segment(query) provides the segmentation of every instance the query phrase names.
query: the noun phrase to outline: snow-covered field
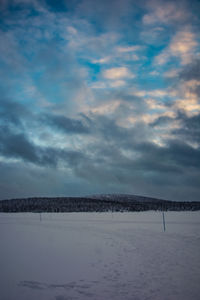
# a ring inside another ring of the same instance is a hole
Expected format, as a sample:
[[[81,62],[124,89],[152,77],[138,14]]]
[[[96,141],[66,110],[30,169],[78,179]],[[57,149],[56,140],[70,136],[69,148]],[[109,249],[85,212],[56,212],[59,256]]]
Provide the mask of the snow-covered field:
[[[12,214],[0,214],[0,300],[71,300],[75,299],[116,300],[200,300],[200,212],[165,212],[166,224],[166,232],[163,231],[162,220],[162,212],[141,212],[137,213],[52,213],[42,214],[41,219],[39,214],[24,213]]]

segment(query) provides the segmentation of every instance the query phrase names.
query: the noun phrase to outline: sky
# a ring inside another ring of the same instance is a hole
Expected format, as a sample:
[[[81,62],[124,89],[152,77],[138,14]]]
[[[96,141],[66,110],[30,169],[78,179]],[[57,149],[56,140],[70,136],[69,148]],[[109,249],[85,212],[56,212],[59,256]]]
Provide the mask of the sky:
[[[200,200],[200,16],[200,1],[196,0],[185,1],[133,0],[59,0],[0,0],[0,192],[0,199],[39,196],[78,196],[102,193],[127,193],[176,200]]]

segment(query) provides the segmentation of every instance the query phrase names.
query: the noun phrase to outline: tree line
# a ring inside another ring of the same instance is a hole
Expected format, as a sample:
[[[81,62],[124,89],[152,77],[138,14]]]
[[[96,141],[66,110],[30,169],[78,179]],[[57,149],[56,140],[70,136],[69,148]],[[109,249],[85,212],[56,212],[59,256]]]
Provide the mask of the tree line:
[[[118,212],[118,211],[125,212],[156,210],[165,211],[180,211],[189,210],[191,211],[200,210],[200,202],[184,202],[161,200],[156,199],[156,201],[149,197],[149,202],[146,198],[145,201],[132,201],[124,199],[120,199],[118,196],[116,200],[104,199],[99,199],[83,197],[65,197],[53,198],[42,197],[38,198],[26,198],[20,199],[0,200],[0,212],[105,212],[109,211]]]

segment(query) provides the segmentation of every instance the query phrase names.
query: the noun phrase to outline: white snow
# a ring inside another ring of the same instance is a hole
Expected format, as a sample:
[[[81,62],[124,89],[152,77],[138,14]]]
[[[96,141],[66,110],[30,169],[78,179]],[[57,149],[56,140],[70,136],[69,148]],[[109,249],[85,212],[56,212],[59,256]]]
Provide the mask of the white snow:
[[[142,212],[138,213],[43,213],[41,222],[39,214],[24,213],[12,214],[0,214],[0,300],[71,300],[75,299],[114,300],[195,300],[200,299],[200,212],[165,212],[166,226],[166,232],[163,231],[162,218],[162,212]]]

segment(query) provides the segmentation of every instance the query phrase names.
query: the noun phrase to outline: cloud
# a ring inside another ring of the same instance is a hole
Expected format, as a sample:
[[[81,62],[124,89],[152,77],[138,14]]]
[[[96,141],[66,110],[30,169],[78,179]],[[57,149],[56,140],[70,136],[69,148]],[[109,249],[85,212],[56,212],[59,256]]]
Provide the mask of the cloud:
[[[149,195],[178,200],[187,199],[191,194],[193,199],[199,199],[199,137],[199,103],[200,87],[197,32],[198,24],[197,12],[191,10],[190,2],[154,1],[135,1],[129,0],[97,1],[87,0],[61,1],[57,4],[50,1],[35,1],[16,0],[2,2],[1,18],[2,26],[0,47],[1,57],[0,141],[1,195],[7,195],[12,194],[29,196],[37,191],[38,195],[62,195],[104,192],[126,192]]]
[[[114,29],[122,27],[126,27],[127,22],[133,14],[137,9],[137,6],[130,0],[112,0],[108,1],[104,0],[100,1],[87,0],[83,0],[79,2],[76,8],[76,13],[79,17],[89,19],[93,22],[95,22],[96,26],[104,29]],[[135,11],[131,8],[135,6]],[[124,23],[124,17],[127,21]]]
[[[164,77],[168,78],[172,78],[177,77],[179,73],[179,69],[170,69],[164,73]]]
[[[170,42],[168,47],[163,50],[159,55],[155,57],[155,63],[161,65],[162,65],[168,62],[168,61],[174,57],[180,59],[181,64],[184,65],[191,63],[194,56],[195,50],[198,44],[196,38],[195,34],[189,30],[185,29],[187,30],[182,30],[177,32],[172,38]]]
[[[176,113],[180,111],[185,114],[189,117],[192,117],[198,115],[200,108],[200,82],[199,63],[199,59],[193,59],[190,64],[184,65],[180,68],[172,69],[168,72],[163,73],[166,78],[171,86],[168,91],[170,101],[168,103],[168,107]]]
[[[155,27],[149,26],[144,26],[143,30],[141,30],[140,34],[140,38],[142,42],[148,45],[152,45],[161,46],[165,45],[166,41],[166,38],[168,34],[167,30],[164,27],[160,26],[153,26]]]
[[[157,186],[157,191],[159,190],[158,186],[165,188],[167,185],[169,190],[173,190],[173,185],[177,185],[177,175],[180,182],[185,182],[188,175],[193,176],[198,172],[200,166],[199,161],[200,150],[189,145],[181,141],[178,136],[173,139],[165,140],[165,145],[160,146],[152,142],[150,138],[148,143],[146,137],[149,133],[148,127],[143,127],[145,134],[142,131],[139,123],[135,124],[133,128],[124,128],[116,124],[114,120],[103,116],[96,118],[92,121],[96,124],[96,143],[91,142],[88,150],[89,160],[85,160],[83,164],[78,166],[75,171],[77,175],[93,182],[103,184],[105,179],[109,182],[109,186],[119,185],[126,186],[126,189],[130,189],[137,190],[139,186],[138,179],[142,181],[143,190],[150,190],[150,185]],[[182,193],[180,197],[188,198],[188,193],[184,194]],[[193,185],[197,190],[198,186],[198,181]]]
[[[182,65],[183,64],[184,65],[190,63],[195,49],[197,45],[195,34],[190,31],[186,30],[185,31],[181,31],[176,34],[173,38],[169,46],[169,51],[171,55],[175,56],[180,57]]]
[[[187,66],[188,67],[183,69],[183,71],[182,69],[179,75],[180,79],[182,79],[186,81],[187,80],[195,80],[200,81],[200,59],[194,59],[191,63],[191,64]]]
[[[175,109],[182,110],[189,114],[196,114],[199,112],[200,108],[199,89],[200,91],[200,81],[193,79],[195,80],[181,80],[176,84],[175,93],[177,98],[174,102],[173,105]]]
[[[149,13],[148,13],[143,16],[143,23],[146,25],[152,25],[158,23],[165,23],[163,24],[175,23],[184,21],[189,17],[189,13],[188,12],[185,8],[185,3],[182,2],[184,1],[178,1],[174,2],[170,1],[148,1],[147,4],[147,8],[149,9]]]
[[[168,116],[163,115],[165,116],[160,116],[155,120],[149,124],[151,125],[149,126],[154,126],[152,127],[166,125],[168,126],[170,122],[171,124],[172,118]]]
[[[141,49],[143,47],[136,45],[132,45],[134,46],[125,46],[127,47],[123,46],[125,47],[121,46],[117,47],[117,51],[121,53],[133,52]]]
[[[58,161],[59,157],[63,157],[63,152],[57,149],[49,147],[41,147],[36,145],[32,142],[29,139],[24,133],[17,133],[13,131],[7,127],[2,127],[0,133],[1,140],[0,145],[0,154],[5,157],[13,159],[18,159],[38,165],[43,166],[56,166]]]
[[[25,197],[42,197],[80,196],[84,194],[94,194],[98,187],[94,185],[93,187],[83,179],[81,179],[68,172],[65,168],[60,169],[50,168],[43,168],[34,165],[21,162],[4,162],[0,161],[0,167],[1,171],[0,176],[0,186],[1,192],[0,199],[5,199]]]
[[[42,123],[48,125],[53,128],[56,129],[61,130],[62,132],[70,134],[70,133],[75,134],[88,134],[90,131],[88,124],[83,124],[86,123],[85,121],[76,119],[69,118],[62,115],[55,115],[45,114],[47,115],[43,115],[41,119]]]
[[[149,91],[148,90],[147,95],[153,96],[151,97],[161,98],[167,95],[169,93],[167,92],[169,91],[160,89],[157,89],[153,90]]]
[[[129,70],[127,67],[114,67],[116,68],[111,68],[103,71],[103,76],[104,78],[114,80],[124,78],[129,78],[133,77],[133,75]]]
[[[197,147],[199,146],[200,148],[200,125],[199,127],[200,121],[200,114],[195,115],[190,117],[191,116],[188,116],[182,112],[179,112],[179,113],[177,117],[181,125],[178,129],[174,130],[173,130],[172,134],[181,140],[184,140],[191,143]]]
[[[104,57],[101,53],[100,57],[92,59],[91,58],[91,62],[94,64],[98,64],[102,65],[105,64],[107,65],[118,64],[119,60],[122,64],[124,61],[125,65],[128,62],[133,61],[144,60],[144,56],[140,54],[143,53],[146,47],[137,45],[127,46],[123,46],[117,45],[116,47],[116,44],[120,44],[120,39],[118,38],[113,44],[111,47],[109,45],[106,50],[105,48],[104,50],[105,54]]]
[[[0,104],[1,102],[0,109],[0,124],[3,125],[8,124],[12,124],[13,126],[22,127],[23,127],[23,119],[31,115],[28,109],[23,105],[22,104],[11,100],[5,96],[4,97],[4,93],[1,89],[1,97]]]
[[[73,168],[84,158],[84,154],[78,151],[70,149],[66,149],[64,150],[60,148],[47,146],[41,146],[34,143],[23,133],[16,133],[11,129],[7,127],[2,127],[0,131],[0,152],[1,156],[11,159],[25,161],[23,162],[28,162],[41,167],[52,167],[54,168],[58,166],[59,161],[61,161],[63,166],[68,165]]]
[[[57,143],[50,146],[49,138],[52,142],[55,138],[57,130],[69,134],[89,134],[89,124],[86,118],[81,120],[72,119],[67,117],[47,114],[32,114],[26,106],[8,99],[2,99],[0,109],[0,154],[2,160],[8,159],[31,163],[43,167],[57,167],[60,160],[67,164],[73,165],[75,161],[83,155],[70,148],[65,150],[61,147],[57,137],[56,139]]]
[[[111,87],[116,88],[120,87],[125,85],[127,83],[123,80],[116,80],[110,83],[110,85]]]
[[[97,59],[93,59],[92,62],[92,63],[97,64],[103,64],[108,63],[111,59],[112,58],[108,56],[106,57],[105,57]]]
[[[19,158],[23,158],[25,160],[32,162],[37,162],[38,158],[35,149],[28,139],[26,138],[24,134],[14,133],[8,128],[4,127],[2,127],[0,133],[1,138],[0,151],[1,154],[7,157]]]

